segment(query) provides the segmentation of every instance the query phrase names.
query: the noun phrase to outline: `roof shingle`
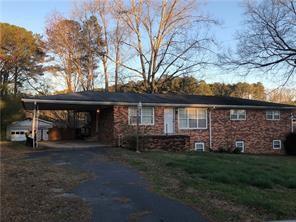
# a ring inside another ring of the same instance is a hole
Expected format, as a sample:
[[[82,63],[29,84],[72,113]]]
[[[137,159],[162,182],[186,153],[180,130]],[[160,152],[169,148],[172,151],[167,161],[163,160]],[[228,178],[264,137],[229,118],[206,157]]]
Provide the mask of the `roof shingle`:
[[[87,91],[83,92],[78,92],[74,93],[44,96],[31,97],[30,99],[38,100],[73,101],[73,103],[80,101],[98,102],[121,103],[136,103],[141,102],[145,104],[170,104],[207,105],[230,106],[246,106],[263,107],[292,108],[296,108],[296,106],[284,104],[274,103],[264,101],[245,99],[233,97],[219,96],[210,96],[190,95],[168,94],[150,94],[142,93],[120,92],[104,92]]]

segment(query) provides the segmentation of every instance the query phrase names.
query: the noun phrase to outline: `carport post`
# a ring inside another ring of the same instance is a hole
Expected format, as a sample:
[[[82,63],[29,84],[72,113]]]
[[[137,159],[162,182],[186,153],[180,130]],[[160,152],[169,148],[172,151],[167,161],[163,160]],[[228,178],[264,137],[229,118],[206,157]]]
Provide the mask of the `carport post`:
[[[36,112],[36,101],[34,101],[33,117],[32,122],[32,137],[33,145],[32,143],[34,149],[35,147],[35,126]]]
[[[34,148],[38,148],[38,137],[39,123],[39,113],[38,106],[35,108],[37,109],[36,122],[36,127],[35,125],[36,130],[36,134],[35,139],[36,137],[35,145],[36,147]]]
[[[38,129],[38,118],[39,112],[38,110],[36,101],[34,101],[33,119],[32,122],[32,133],[33,147],[35,150],[37,143],[37,132],[35,132],[36,128],[36,123],[37,125],[37,131]],[[36,119],[36,115],[37,117],[37,122]]]

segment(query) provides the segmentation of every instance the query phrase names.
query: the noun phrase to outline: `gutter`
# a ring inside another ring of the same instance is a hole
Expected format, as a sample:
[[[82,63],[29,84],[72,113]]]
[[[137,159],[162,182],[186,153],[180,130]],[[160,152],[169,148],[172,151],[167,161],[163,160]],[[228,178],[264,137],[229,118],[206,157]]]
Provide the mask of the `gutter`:
[[[212,110],[213,110],[217,107],[213,106],[212,108],[209,108],[209,146],[212,151],[212,117],[211,113],[212,115]]]
[[[214,106],[216,108],[235,108],[256,109],[279,109],[292,110],[296,110],[296,107],[286,106],[282,107],[276,106],[263,106],[241,105],[226,105],[204,104],[191,104],[159,103],[142,103],[143,106],[154,106],[175,107],[197,107],[210,108]],[[83,105],[122,105],[137,106],[138,104],[137,102],[133,103],[125,102],[117,102],[95,101],[80,101],[60,100],[56,100],[34,99],[27,99],[23,98],[22,101],[24,103],[38,103],[43,104],[41,103],[58,104],[62,104]]]

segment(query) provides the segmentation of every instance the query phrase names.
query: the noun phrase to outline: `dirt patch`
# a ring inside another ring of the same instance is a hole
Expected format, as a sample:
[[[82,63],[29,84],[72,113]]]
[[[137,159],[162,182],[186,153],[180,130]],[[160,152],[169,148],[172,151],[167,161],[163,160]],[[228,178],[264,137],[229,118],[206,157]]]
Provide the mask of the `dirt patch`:
[[[143,217],[151,213],[150,211],[138,211],[140,212],[136,212],[129,215],[128,221],[131,222],[136,222],[138,221]]]
[[[57,197],[56,189],[64,192],[68,192],[89,176],[82,172],[78,172],[70,169],[65,166],[59,166],[51,164],[48,158],[44,157],[36,159],[25,159],[30,150],[22,145],[9,143],[1,143],[1,221],[90,221],[90,211],[87,205],[79,198],[68,198],[63,196]]]
[[[130,199],[126,197],[115,197],[117,198],[113,198],[113,200],[122,204],[126,204],[130,202]]]

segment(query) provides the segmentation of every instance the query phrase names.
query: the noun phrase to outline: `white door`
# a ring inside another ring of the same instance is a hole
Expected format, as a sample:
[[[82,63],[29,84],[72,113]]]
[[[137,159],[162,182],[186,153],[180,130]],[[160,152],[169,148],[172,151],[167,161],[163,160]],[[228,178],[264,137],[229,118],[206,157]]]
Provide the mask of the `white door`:
[[[164,111],[164,133],[166,134],[170,134],[174,133],[174,109],[172,108],[165,108]]]
[[[11,141],[26,141],[25,131],[23,130],[12,130],[10,133],[10,137]]]

